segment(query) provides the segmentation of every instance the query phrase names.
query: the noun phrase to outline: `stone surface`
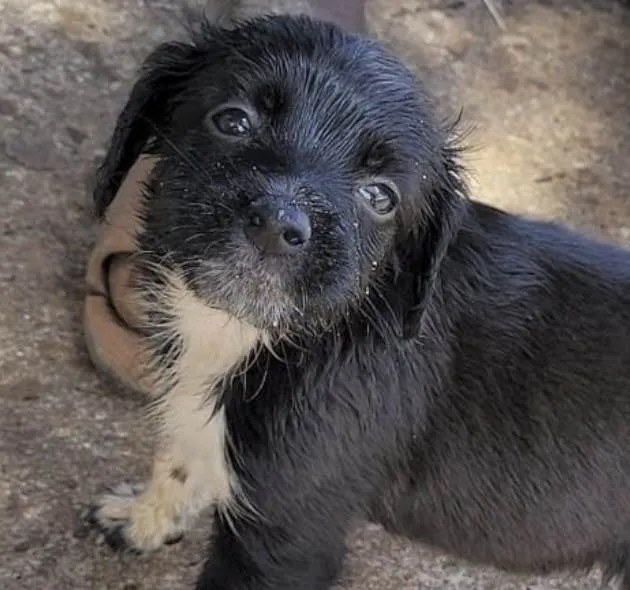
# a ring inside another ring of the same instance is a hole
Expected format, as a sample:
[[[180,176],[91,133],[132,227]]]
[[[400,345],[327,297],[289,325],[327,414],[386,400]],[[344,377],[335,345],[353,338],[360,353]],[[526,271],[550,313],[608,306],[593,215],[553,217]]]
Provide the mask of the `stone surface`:
[[[93,237],[88,182],[139,61],[156,42],[176,34],[174,0],[0,0],[0,367],[0,588],[7,590],[170,590],[191,588],[203,553],[208,522],[203,522],[181,543],[148,557],[115,556],[94,541],[78,519],[83,504],[104,486],[129,477],[142,479],[148,470],[151,443],[141,419],[141,399],[116,388],[95,372],[87,360],[80,329],[83,264]],[[619,0],[502,0],[507,30],[498,29],[481,0],[371,0],[369,8],[369,27],[417,70],[448,113],[463,107],[465,121],[476,128],[467,140],[475,148],[468,155],[475,194],[485,200],[534,215],[558,218],[620,241],[630,241],[630,7]],[[353,537],[345,590],[490,590],[590,589],[597,586],[593,578],[521,578],[467,565],[386,535],[376,527],[365,527]]]

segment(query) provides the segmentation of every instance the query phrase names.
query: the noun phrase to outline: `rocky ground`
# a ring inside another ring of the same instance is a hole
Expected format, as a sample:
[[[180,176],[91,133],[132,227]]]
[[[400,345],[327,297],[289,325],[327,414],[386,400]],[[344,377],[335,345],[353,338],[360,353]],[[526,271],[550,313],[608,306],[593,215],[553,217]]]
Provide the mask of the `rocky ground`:
[[[156,42],[169,35],[175,0],[0,0],[0,588],[7,590],[163,590],[191,588],[202,555],[204,522],[186,540],[155,555],[141,558],[115,556],[92,540],[78,518],[83,504],[105,485],[136,475],[141,479],[148,467],[151,442],[138,418],[142,401],[108,384],[90,365],[81,340],[80,325],[83,262],[93,235],[87,183],[139,61]],[[372,0],[369,4],[369,27],[418,70],[447,113],[463,107],[465,121],[474,127],[469,155],[474,191],[479,198],[532,215],[554,217],[622,242],[630,241],[630,6],[620,0],[503,0],[506,29],[500,30],[481,0]],[[516,590],[585,589],[597,587],[595,580],[563,577],[524,579],[475,568],[388,536],[376,528],[366,527],[354,536],[345,590],[495,589]]]

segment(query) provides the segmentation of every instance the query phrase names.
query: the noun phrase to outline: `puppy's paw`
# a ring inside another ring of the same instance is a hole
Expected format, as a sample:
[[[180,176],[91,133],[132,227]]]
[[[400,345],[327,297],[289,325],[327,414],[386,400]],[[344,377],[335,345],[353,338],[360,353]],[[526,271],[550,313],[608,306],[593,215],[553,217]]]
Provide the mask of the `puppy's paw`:
[[[125,550],[140,551],[141,549],[136,547],[128,534],[131,521],[132,509],[134,503],[145,487],[141,484],[132,484],[122,483],[94,500],[84,515],[89,524],[93,527],[102,535],[102,539],[111,547],[116,550]]]
[[[85,516],[91,526],[97,529],[109,546],[118,551],[131,551],[137,553],[142,553],[154,550],[165,544],[173,544],[182,539],[184,533],[177,519],[168,506],[162,505],[144,491],[144,486],[139,484],[132,485],[124,483],[119,485],[110,492],[99,497],[88,510]]]

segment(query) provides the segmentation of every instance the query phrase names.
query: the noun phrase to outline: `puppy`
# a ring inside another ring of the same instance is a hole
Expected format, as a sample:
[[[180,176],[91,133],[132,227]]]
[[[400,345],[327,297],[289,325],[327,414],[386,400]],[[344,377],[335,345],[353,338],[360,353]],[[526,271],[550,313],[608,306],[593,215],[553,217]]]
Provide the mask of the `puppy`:
[[[468,198],[454,128],[438,121],[425,91],[408,70],[377,43],[307,17],[259,17],[226,30],[205,22],[195,27],[188,41],[163,44],[148,58],[120,116],[94,192],[98,212],[105,212],[137,159],[152,161],[140,200],[140,222],[129,280],[135,295],[137,332],[150,365],[152,409],[160,430],[152,477],[143,490],[128,487],[97,499],[90,517],[113,545],[148,551],[179,537],[203,508],[212,507],[216,515],[209,557],[198,581],[197,590],[325,590],[340,576],[347,531],[363,518],[469,561],[523,573],[587,569],[597,565],[630,590],[630,252],[552,224],[514,216]]]

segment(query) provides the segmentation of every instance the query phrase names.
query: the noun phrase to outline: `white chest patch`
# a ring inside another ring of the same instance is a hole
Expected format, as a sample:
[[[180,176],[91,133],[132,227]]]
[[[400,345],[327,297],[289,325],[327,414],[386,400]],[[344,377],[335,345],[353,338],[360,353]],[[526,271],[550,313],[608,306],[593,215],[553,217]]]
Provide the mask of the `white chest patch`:
[[[161,394],[155,408],[159,415],[163,443],[177,450],[191,485],[196,488],[202,497],[211,496],[213,502],[229,502],[236,485],[226,455],[226,426],[223,408],[215,412],[216,389],[221,386],[226,376],[245,362],[261,341],[261,334],[259,330],[222,311],[211,308],[190,291],[179,277],[169,277],[169,285],[160,296],[171,318],[167,324],[160,327],[166,332],[164,336],[176,339],[179,343],[176,363],[162,376],[162,382],[157,389]]]

